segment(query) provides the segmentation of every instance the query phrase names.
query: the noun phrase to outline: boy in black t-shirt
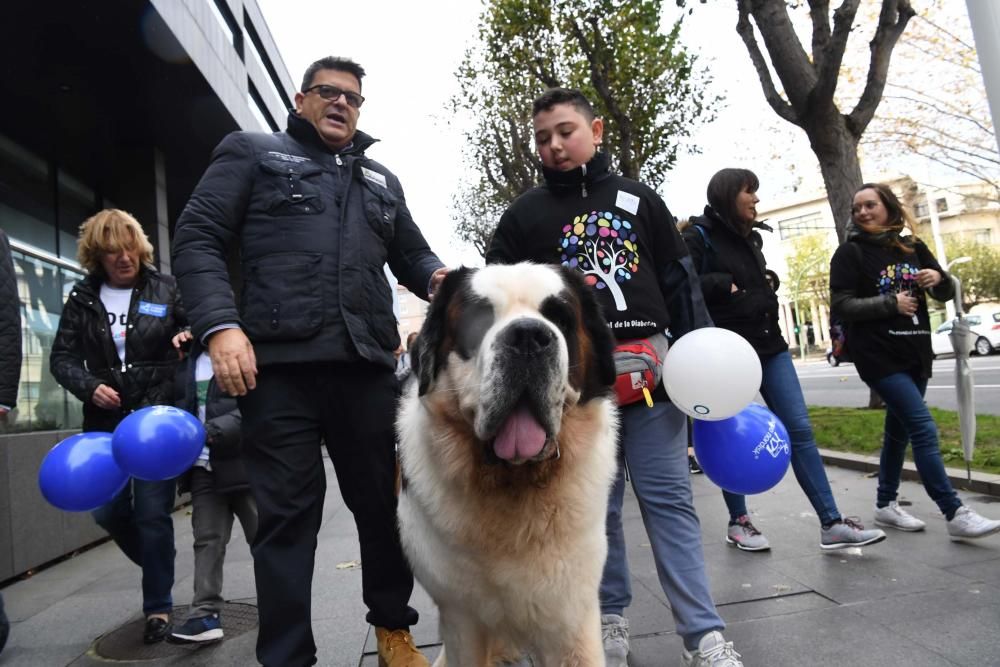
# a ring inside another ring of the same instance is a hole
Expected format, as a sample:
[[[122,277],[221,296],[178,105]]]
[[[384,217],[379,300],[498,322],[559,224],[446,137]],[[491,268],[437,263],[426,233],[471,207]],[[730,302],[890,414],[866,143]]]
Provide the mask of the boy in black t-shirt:
[[[661,198],[649,187],[609,172],[608,156],[599,150],[604,126],[580,91],[552,88],[533,103],[534,134],[546,182],[520,196],[503,215],[486,255],[487,263],[537,262],[563,265],[580,271],[587,283],[593,287],[614,335],[620,340],[650,337],[669,328],[674,339],[694,328],[710,325],[696,273],[671,215]],[[619,471],[612,490],[607,515],[608,555],[600,590],[605,653],[608,667],[625,667],[628,650],[628,623],[621,615],[632,599],[621,517],[626,465],[642,512],[660,579],[685,645],[684,665],[741,665],[738,655],[720,633],[724,626],[712,600],[705,573],[700,526],[693,504],[688,469],[685,416],[669,403],[661,387],[655,388],[652,408],[641,401],[620,407]]]

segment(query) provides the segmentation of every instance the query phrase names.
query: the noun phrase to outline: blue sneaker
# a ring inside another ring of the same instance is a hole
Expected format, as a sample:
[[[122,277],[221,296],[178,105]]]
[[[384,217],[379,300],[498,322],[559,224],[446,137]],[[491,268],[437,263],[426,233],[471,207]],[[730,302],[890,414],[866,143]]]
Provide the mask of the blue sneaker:
[[[183,625],[173,631],[170,638],[172,643],[197,643],[217,641],[222,639],[224,635],[219,616],[217,613],[210,616],[187,619]]]

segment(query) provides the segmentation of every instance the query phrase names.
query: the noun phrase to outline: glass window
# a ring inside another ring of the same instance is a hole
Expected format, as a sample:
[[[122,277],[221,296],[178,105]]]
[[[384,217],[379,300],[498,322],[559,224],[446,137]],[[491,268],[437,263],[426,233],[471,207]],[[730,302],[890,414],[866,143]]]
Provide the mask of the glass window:
[[[15,431],[31,431],[80,428],[82,422],[82,404],[56,382],[49,369],[49,357],[65,299],[72,285],[82,277],[83,273],[13,247],[12,252],[21,304],[21,316],[23,356],[17,408],[9,419],[9,429]]]
[[[230,44],[234,46],[242,58],[242,34],[225,0],[210,0],[208,4],[212,13],[222,30]]]
[[[819,211],[779,221],[778,226],[780,234],[782,239],[786,239],[809,234],[818,230],[828,229],[829,225],[824,225],[822,215]]]
[[[992,236],[991,229],[987,228],[985,229],[975,230],[972,232],[975,242],[978,243],[988,245],[992,245]]]
[[[58,192],[58,256],[75,260],[77,253],[77,242],[79,227],[86,219],[97,212],[95,192],[62,170],[57,170]]]
[[[262,131],[268,131],[277,132],[279,128],[268,111],[254,84],[248,79],[248,97],[247,101],[251,111],[258,122]]]
[[[966,195],[964,198],[964,205],[966,209],[971,211],[976,210],[980,210],[987,207],[989,204],[989,200],[985,197],[981,195]]]
[[[56,252],[55,214],[50,173],[47,163],[0,134],[0,226],[12,237],[48,252]]]
[[[247,50],[257,62],[267,75],[273,91],[287,109],[292,106],[291,101],[284,89],[279,75],[267,53],[256,29],[248,14],[244,10],[244,29],[248,38],[245,43],[249,46]]]

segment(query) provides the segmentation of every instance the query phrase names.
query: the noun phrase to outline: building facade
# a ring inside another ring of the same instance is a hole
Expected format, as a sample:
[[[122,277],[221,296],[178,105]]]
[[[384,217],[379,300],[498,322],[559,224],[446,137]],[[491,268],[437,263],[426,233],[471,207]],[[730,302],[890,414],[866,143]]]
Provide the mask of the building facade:
[[[86,516],[63,513],[45,505],[36,487],[38,465],[48,449],[81,423],[81,404],[56,384],[48,369],[49,353],[68,288],[83,275],[76,261],[76,230],[85,219],[102,208],[115,207],[130,211],[142,224],[154,246],[159,269],[168,272],[171,228],[210,159],[211,151],[227,133],[237,130],[276,130],[284,126],[295,88],[255,0],[104,0],[100,2],[4,3],[0,20],[7,28],[1,41],[0,104],[0,225],[11,239],[21,305],[24,358],[17,406],[0,438],[0,581],[67,552],[101,535]]]

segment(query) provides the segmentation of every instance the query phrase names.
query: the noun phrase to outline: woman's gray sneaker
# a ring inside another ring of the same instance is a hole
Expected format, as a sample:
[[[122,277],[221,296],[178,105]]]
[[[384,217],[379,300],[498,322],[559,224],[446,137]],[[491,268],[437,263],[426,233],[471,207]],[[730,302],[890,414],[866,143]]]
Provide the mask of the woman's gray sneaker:
[[[877,529],[865,529],[856,517],[846,517],[841,520],[821,529],[821,550],[833,550],[870,545],[883,541],[886,537],[884,531]]]
[[[748,551],[765,551],[770,549],[769,543],[767,539],[752,523],[747,515],[741,515],[727,526],[727,531],[726,542],[735,546],[741,550]]]

